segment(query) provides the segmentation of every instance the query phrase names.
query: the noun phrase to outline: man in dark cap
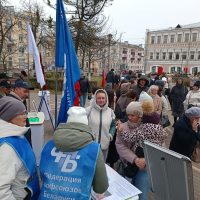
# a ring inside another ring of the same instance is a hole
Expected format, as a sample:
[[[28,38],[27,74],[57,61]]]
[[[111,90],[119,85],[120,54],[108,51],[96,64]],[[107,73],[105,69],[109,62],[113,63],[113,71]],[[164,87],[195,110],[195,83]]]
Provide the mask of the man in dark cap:
[[[2,80],[0,83],[0,98],[9,94],[11,90],[11,84],[6,80]]]
[[[20,79],[17,79],[15,82],[14,86],[13,87],[13,91],[9,92],[11,93],[7,95],[11,97],[12,97],[18,100],[23,102],[27,110],[26,100],[29,96],[29,90],[33,90],[34,89],[33,86],[26,82]],[[26,132],[25,136],[31,145],[31,129],[28,129],[27,134]],[[26,127],[30,127],[30,125],[28,119],[26,121]]]

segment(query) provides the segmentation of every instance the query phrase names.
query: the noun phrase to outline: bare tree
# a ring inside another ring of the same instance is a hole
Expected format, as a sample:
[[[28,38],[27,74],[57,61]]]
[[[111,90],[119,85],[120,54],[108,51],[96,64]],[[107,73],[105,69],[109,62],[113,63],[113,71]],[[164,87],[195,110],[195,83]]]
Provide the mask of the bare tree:
[[[13,38],[13,30],[16,25],[17,25],[20,15],[16,13],[13,6],[9,6],[7,1],[0,1],[0,64],[3,68],[4,72],[7,72],[7,65],[6,61],[8,57],[15,53],[18,49],[17,41]]]
[[[69,6],[73,7],[72,12],[70,10],[68,13],[72,14],[72,20],[76,26],[76,33],[74,33],[75,39],[75,49],[77,53],[80,43],[81,39],[82,41],[82,37],[85,33],[84,31],[86,26],[92,23],[90,22],[95,20],[94,19],[102,13],[104,7],[110,4],[113,0],[64,0],[65,4]],[[49,6],[53,7],[50,0],[44,0]]]

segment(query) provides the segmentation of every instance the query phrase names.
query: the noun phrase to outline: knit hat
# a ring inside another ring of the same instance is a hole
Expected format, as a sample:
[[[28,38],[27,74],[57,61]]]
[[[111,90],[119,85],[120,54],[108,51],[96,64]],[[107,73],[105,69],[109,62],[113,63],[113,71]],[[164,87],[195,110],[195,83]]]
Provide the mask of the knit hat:
[[[200,117],[200,108],[198,107],[192,107],[190,108],[185,111],[185,115],[188,117]]]
[[[193,86],[195,86],[199,88],[200,88],[200,81],[196,81]]]
[[[19,114],[24,112],[26,109],[24,104],[20,101],[12,97],[5,96],[5,97],[0,98],[0,118],[5,121],[9,121],[15,117]]]
[[[70,107],[67,113],[68,115],[67,123],[72,122],[81,123],[87,125],[88,125],[88,121],[87,114],[85,108],[76,106],[72,106],[74,107]]]
[[[164,87],[164,81],[162,80],[156,80],[154,85],[159,86],[162,88]],[[165,77],[164,76],[164,78],[165,78]]]
[[[126,109],[127,116],[128,115],[135,115],[141,117],[142,117],[143,113],[142,109],[141,104],[140,102],[133,102],[129,103]]]
[[[163,81],[167,82],[167,78],[166,77],[162,77],[162,81]]]
[[[2,80],[0,83],[0,87],[11,88],[11,84],[6,80]]]
[[[146,93],[147,92],[142,91],[140,94],[139,98],[139,102],[141,102],[141,103],[145,101],[152,101],[153,103],[153,100],[151,96]]]

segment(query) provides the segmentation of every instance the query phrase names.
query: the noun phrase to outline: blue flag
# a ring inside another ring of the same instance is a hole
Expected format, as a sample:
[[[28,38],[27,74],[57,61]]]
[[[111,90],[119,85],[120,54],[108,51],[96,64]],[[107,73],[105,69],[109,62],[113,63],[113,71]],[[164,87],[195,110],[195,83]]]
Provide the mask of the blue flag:
[[[57,0],[56,9],[56,50],[55,63],[56,67],[63,68],[64,68],[63,92],[58,119],[58,124],[66,122],[67,118],[67,112],[69,108],[70,107],[74,105],[74,100],[76,95],[74,87],[75,83],[80,79],[80,69],[78,61],[73,42],[68,24],[66,18],[64,7],[62,0]]]

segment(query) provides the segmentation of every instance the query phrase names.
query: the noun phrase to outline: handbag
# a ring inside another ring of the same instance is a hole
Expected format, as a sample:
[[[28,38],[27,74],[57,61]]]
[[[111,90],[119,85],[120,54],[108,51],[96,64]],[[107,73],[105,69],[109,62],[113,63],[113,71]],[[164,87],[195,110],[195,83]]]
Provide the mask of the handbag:
[[[195,147],[192,155],[191,160],[197,163],[200,163],[200,141],[197,141],[197,143]]]
[[[137,173],[139,169],[137,165],[134,163],[129,163],[128,161],[127,165],[124,170],[125,176],[129,178],[133,178]],[[135,151],[135,155],[136,154],[138,158],[144,158],[144,154],[143,149],[142,147],[138,146]]]
[[[162,115],[160,124],[164,127],[163,128],[170,126],[171,123],[170,123],[168,115]]]

